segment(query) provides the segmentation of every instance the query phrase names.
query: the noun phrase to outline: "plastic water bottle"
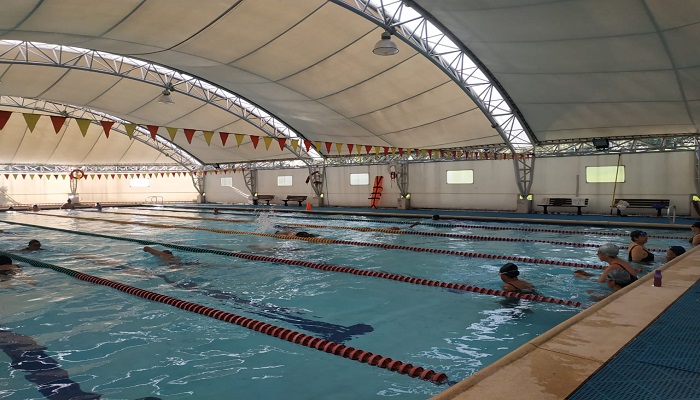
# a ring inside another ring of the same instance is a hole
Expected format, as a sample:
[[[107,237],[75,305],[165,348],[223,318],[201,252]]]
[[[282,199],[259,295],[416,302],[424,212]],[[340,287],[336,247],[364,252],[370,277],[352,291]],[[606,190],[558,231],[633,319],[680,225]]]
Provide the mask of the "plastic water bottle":
[[[661,270],[655,270],[654,275],[653,282],[653,286],[657,287],[661,287],[662,285],[662,274]]]

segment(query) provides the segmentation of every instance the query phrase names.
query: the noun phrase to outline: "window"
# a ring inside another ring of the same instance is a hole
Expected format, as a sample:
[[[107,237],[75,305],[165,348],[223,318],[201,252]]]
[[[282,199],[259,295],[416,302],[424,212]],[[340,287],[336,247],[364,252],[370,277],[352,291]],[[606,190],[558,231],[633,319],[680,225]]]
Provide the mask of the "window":
[[[139,178],[133,178],[135,179],[130,179],[130,187],[137,188],[146,188],[150,186],[150,184],[149,179]]]
[[[280,186],[292,186],[292,176],[278,176],[277,179],[277,185]]]
[[[447,171],[446,180],[447,184],[474,184],[473,170],[453,170],[451,171]]]
[[[369,174],[367,173],[358,173],[354,174],[350,174],[350,185],[353,186],[366,185],[364,186],[369,185]]]
[[[625,182],[625,170],[624,166],[602,166],[598,167],[586,167],[586,183],[602,183]]]
[[[231,177],[223,177],[225,178],[221,178],[221,186],[224,187],[232,187],[233,185],[233,178]]]

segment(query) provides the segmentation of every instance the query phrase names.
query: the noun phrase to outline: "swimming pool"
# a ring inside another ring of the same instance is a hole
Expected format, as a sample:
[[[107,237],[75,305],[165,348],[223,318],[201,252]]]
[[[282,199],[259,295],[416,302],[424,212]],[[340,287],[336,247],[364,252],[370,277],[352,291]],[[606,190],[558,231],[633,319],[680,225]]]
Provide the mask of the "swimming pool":
[[[627,245],[626,229],[486,223],[465,224],[459,221],[424,222],[411,230],[417,234],[395,234],[385,229],[393,225],[405,226],[414,221],[357,217],[316,217],[304,214],[219,214],[161,210],[127,210],[110,212],[60,211],[35,214],[5,213],[2,228],[14,234],[3,235],[6,250],[24,247],[31,237],[40,238],[46,250],[21,256],[256,320],[446,374],[451,382],[459,381],[581,310],[577,307],[545,302],[505,299],[500,296],[398,281],[390,276],[412,277],[496,289],[501,285],[496,271],[506,260],[486,256],[516,257],[573,264],[600,265],[593,246],[610,241]],[[51,269],[26,267],[35,285],[16,281],[3,290],[2,328],[6,334],[44,348],[38,356],[52,358],[84,392],[100,393],[107,398],[255,398],[281,396],[291,399],[327,398],[358,399],[388,397],[423,399],[442,391],[444,386],[311,348],[75,278]],[[589,304],[587,291],[599,285],[572,278],[573,266],[517,262],[525,279],[534,283],[545,296]],[[0,389],[7,398],[41,398],[36,382],[25,379],[26,370],[17,367]],[[149,241],[173,245],[184,266],[176,270],[140,249]],[[390,279],[308,268],[268,259],[304,262],[386,273]],[[277,223],[321,234],[323,241],[309,241],[269,236]],[[648,247],[663,249],[682,242],[677,231],[646,230],[653,236]],[[477,255],[469,257],[415,249],[432,249]],[[230,256],[239,252],[265,258],[257,260]],[[499,241],[465,239],[465,235],[503,239]],[[4,361],[12,358],[5,350]]]

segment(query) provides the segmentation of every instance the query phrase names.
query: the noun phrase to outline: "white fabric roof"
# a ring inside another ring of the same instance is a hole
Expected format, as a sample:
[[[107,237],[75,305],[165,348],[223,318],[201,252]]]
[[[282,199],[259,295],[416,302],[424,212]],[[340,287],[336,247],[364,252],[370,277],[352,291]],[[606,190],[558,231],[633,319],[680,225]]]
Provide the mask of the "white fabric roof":
[[[311,141],[424,149],[500,144],[504,141],[470,97],[431,61],[398,39],[399,55],[379,57],[370,52],[383,29],[346,8],[325,0],[245,0],[241,1],[153,0],[3,0],[0,16],[0,39],[42,42],[97,50],[157,63],[204,80],[249,99]],[[478,57],[510,97],[538,141],[593,137],[698,132],[700,80],[695,44],[699,38],[700,3],[693,1],[651,2],[640,0],[574,0],[559,2],[535,0],[422,0],[414,2],[431,14]],[[221,108],[186,95],[177,86],[173,105],[158,104],[156,99],[164,87],[108,74],[44,65],[12,64],[0,59],[0,95],[38,98],[96,110],[134,123],[180,128],[174,142],[206,164],[294,158],[293,154],[273,143],[268,151],[261,145],[254,149],[247,140],[239,148],[232,137],[224,146],[217,138],[207,145],[202,130],[266,136],[266,132]],[[107,140],[95,124],[95,138],[85,137],[70,124],[58,136],[48,121],[41,120],[34,132],[29,132],[17,113],[0,133],[0,163],[72,164],[91,163],[172,163],[149,147],[115,132]],[[192,145],[186,141],[181,128],[197,129]],[[157,134],[170,139],[163,127]]]

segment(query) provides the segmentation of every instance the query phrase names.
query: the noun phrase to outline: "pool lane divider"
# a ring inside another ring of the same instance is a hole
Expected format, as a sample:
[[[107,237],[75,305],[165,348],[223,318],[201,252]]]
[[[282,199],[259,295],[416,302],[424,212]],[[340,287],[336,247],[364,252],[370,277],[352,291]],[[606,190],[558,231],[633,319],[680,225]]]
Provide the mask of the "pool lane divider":
[[[461,239],[485,241],[515,242],[538,243],[543,243],[563,246],[597,248],[604,244],[582,243],[534,239],[510,238],[495,237],[475,235],[418,231],[398,229],[392,229],[361,227],[334,226],[298,223],[283,224],[292,227],[304,227],[320,229],[336,229],[350,230],[364,232],[378,232],[396,234],[442,237],[457,239]],[[200,220],[238,223],[242,222],[255,223],[255,220],[235,220],[235,219],[195,217],[166,215],[143,214],[124,212],[105,212],[117,215],[139,215],[139,216],[193,220]],[[663,252],[666,250],[660,249],[646,248],[647,251],[658,252]]]
[[[145,245],[158,245],[178,250],[199,253],[207,253],[235,257],[255,261],[260,261],[305,267],[324,271],[346,273],[361,276],[367,276],[426,286],[431,286],[495,296],[543,302],[576,307],[581,307],[581,302],[531,294],[526,294],[455,283],[406,276],[377,271],[330,265],[297,260],[293,260],[245,253],[201,248],[163,243],[147,240],[134,239],[123,237],[114,237],[108,235],[49,227],[11,221],[6,223],[58,231],[63,232],[137,243]]]
[[[509,230],[533,232],[546,232],[550,233],[579,235],[583,233],[589,235],[612,236],[623,236],[628,237],[629,233],[612,232],[582,231],[535,228],[490,226],[479,225],[436,223],[429,222],[419,224],[429,226],[437,227],[456,228],[454,227],[473,229],[496,230]],[[358,219],[344,218],[329,218],[312,216],[307,214],[302,218],[309,219],[348,221],[358,222]],[[398,221],[374,219],[362,219],[361,222],[370,222],[396,225],[402,223]],[[194,209],[203,212],[203,209],[196,207],[183,210],[174,209],[155,209],[157,211],[180,212],[187,212],[192,213]],[[688,240],[688,237],[684,237],[667,235],[649,235],[650,238],[656,238]],[[281,217],[298,219],[300,217],[276,214]],[[134,208],[154,210],[153,207],[136,207]],[[244,214],[241,212],[228,212],[231,214]],[[274,214],[275,210],[264,210]],[[450,216],[444,216],[448,220]],[[550,225],[557,225],[554,222]],[[429,215],[424,218],[428,219]],[[227,209],[224,211],[232,211]],[[221,214],[226,214],[222,211]],[[397,215],[397,218],[401,217]]]
[[[0,255],[5,255],[36,267],[50,269],[84,281],[113,288],[128,294],[175,307],[187,311],[216,319],[297,344],[391,371],[439,384],[446,382],[448,378],[445,373],[435,371],[369,352],[274,325],[224,311],[153,292],[55,265],[0,251]]]
[[[49,216],[58,218],[77,219],[112,223],[126,225],[135,225],[168,229],[179,229],[203,231],[225,234],[246,235],[270,237],[291,240],[298,240],[316,243],[350,245],[368,247],[374,247],[386,249],[434,253],[460,256],[470,258],[482,258],[515,261],[536,264],[542,264],[563,266],[580,268],[601,269],[608,268],[606,266],[583,263],[512,256],[506,255],[499,255],[462,251],[416,247],[381,243],[373,243],[333,239],[301,237],[243,231],[238,231],[208,228],[141,222],[113,220],[104,218],[82,217],[70,215],[60,215],[37,213],[32,213],[35,215]]]

